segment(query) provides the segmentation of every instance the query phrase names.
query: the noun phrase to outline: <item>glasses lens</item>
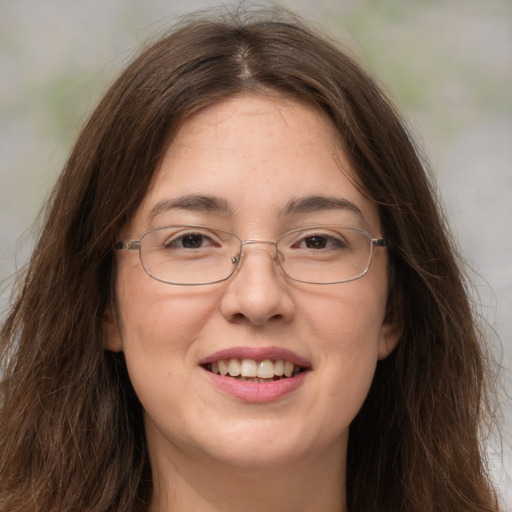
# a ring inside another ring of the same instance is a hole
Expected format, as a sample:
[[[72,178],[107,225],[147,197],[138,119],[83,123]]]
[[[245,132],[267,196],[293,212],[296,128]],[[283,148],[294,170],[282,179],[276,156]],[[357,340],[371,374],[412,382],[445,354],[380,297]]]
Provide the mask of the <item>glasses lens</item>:
[[[310,228],[297,230],[287,233],[278,240],[277,247],[281,265],[285,273],[292,279],[310,283],[326,284],[350,281],[359,278],[368,271],[372,253],[372,238],[370,234],[364,231],[353,228],[325,227],[312,227]]]
[[[170,226],[149,231],[142,236],[141,243],[140,255],[143,266],[147,273],[156,279],[164,282],[176,284],[206,284],[226,280],[236,268],[235,258],[241,253],[241,242],[235,235],[222,230],[200,226]]]

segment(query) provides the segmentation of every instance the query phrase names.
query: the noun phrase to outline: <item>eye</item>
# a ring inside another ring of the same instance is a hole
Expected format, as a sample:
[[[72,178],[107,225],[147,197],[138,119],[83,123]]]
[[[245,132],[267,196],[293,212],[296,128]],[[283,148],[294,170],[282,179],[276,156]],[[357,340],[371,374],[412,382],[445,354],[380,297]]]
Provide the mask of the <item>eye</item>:
[[[336,249],[343,248],[347,247],[347,243],[340,237],[336,237],[331,235],[321,234],[316,234],[309,236],[305,237],[297,241],[292,247],[302,249],[312,249],[316,250],[325,249]]]
[[[167,249],[199,249],[205,247],[217,247],[220,245],[210,237],[202,233],[187,233],[179,236],[176,236],[165,241],[164,246]]]

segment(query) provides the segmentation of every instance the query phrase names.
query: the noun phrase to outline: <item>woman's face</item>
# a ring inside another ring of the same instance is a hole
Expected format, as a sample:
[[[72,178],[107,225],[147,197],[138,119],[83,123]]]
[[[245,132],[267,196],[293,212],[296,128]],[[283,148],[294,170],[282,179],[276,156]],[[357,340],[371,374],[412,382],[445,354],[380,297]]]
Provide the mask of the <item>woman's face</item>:
[[[325,285],[300,283],[287,278],[275,260],[272,244],[247,244],[238,270],[225,282],[199,286],[179,286],[156,281],[144,271],[136,252],[118,252],[117,286],[118,323],[107,322],[108,349],[124,351],[131,381],[144,409],[145,425],[150,452],[160,463],[182,457],[200,461],[217,461],[239,467],[267,467],[322,458],[339,460],[345,452],[349,427],[367,395],[378,359],[387,356],[396,343],[399,332],[385,319],[388,286],[386,248],[376,248],[368,274],[353,282]],[[359,192],[348,177],[354,174],[336,143],[336,136],[330,123],[313,109],[295,101],[246,95],[235,97],[205,109],[187,119],[167,151],[153,185],[122,235],[123,240],[138,239],[147,229],[176,224],[206,225],[231,231],[243,239],[274,241],[285,231],[313,225],[343,225],[367,230],[375,237],[382,236],[376,205]],[[244,382],[238,378],[211,373],[211,363],[235,365],[244,359],[250,368],[266,360],[294,363],[302,373],[276,381]]]

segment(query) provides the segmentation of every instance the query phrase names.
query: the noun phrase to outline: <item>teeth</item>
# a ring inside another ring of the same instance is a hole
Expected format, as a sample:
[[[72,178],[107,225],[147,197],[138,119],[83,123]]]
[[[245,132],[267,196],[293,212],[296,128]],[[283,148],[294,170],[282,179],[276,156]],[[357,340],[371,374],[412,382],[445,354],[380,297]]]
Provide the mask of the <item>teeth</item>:
[[[258,365],[256,361],[249,359],[243,359],[241,365],[241,375],[244,377],[257,377],[258,375]]]
[[[273,362],[270,360],[264,360],[260,362],[258,366],[257,373],[258,378],[265,378],[269,379],[274,377],[275,371]]]
[[[236,379],[241,381],[248,382],[267,383],[269,382],[269,379],[260,378],[256,377],[252,378],[246,377],[239,377]]]
[[[256,382],[264,382],[275,377],[291,377],[302,371],[299,366],[296,367],[292,362],[280,360],[273,361],[269,359],[258,361],[250,359],[241,359],[234,358],[227,360],[221,360],[211,363],[211,372],[224,376],[228,375],[232,377],[237,377],[241,380]]]
[[[228,371],[230,376],[235,377],[240,375],[241,371],[241,367],[240,363],[238,359],[230,359],[228,365]]]
[[[227,375],[228,373],[228,367],[227,363],[223,360],[219,360],[218,363],[219,373],[223,376]],[[212,365],[212,372],[216,373],[213,368],[213,362]]]

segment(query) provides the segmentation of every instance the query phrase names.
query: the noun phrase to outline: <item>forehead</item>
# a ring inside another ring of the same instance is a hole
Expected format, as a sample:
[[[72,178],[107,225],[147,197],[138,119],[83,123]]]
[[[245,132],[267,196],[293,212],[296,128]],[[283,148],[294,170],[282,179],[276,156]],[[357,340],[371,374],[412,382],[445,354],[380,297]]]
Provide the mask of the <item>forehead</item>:
[[[169,150],[173,152],[177,145],[185,145],[189,142],[196,143],[206,137],[211,140],[212,136],[216,137],[215,144],[233,149],[260,145],[262,140],[269,144],[268,136],[281,137],[273,141],[278,145],[285,139],[287,143],[320,143],[333,149],[339,139],[332,123],[314,106],[276,93],[270,97],[257,94],[244,94],[233,96],[211,106],[205,108],[194,114],[184,122]]]
[[[331,122],[313,107],[294,100],[283,98],[244,95],[234,97],[199,111],[184,122],[167,150],[150,189],[136,215],[139,227],[144,229],[143,223],[154,216],[156,206],[163,203],[172,204],[178,198],[196,196],[217,198],[226,206],[225,210],[232,215],[259,215],[264,211],[283,212],[288,205],[305,197],[325,197],[356,205],[367,218],[369,227],[379,223],[375,205],[361,194],[354,185],[355,176],[341,148],[339,137]]]

